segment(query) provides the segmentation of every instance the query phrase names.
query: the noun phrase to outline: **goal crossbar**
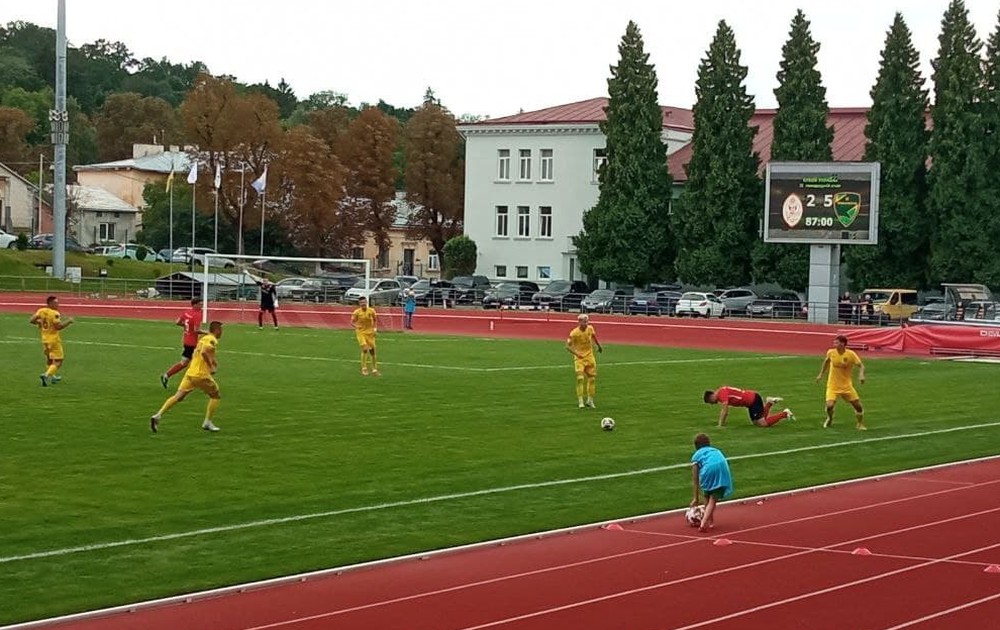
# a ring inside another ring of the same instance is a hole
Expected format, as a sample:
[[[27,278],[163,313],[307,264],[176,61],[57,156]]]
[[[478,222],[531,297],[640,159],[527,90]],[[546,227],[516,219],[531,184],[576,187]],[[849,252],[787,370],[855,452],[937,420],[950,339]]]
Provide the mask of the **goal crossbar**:
[[[371,281],[371,261],[366,259],[323,258],[307,257],[269,256],[207,253],[201,255],[203,259],[203,273],[201,285],[202,309],[203,321],[208,321],[208,308],[211,284],[210,280],[213,276],[238,275],[242,281],[243,275],[249,275],[253,282],[257,282],[257,276],[244,267],[237,266],[231,271],[217,271],[218,265],[213,265],[212,261],[234,262],[244,260],[248,261],[287,262],[330,264],[342,264],[354,267],[363,267],[366,284]],[[264,270],[254,270],[263,275]]]

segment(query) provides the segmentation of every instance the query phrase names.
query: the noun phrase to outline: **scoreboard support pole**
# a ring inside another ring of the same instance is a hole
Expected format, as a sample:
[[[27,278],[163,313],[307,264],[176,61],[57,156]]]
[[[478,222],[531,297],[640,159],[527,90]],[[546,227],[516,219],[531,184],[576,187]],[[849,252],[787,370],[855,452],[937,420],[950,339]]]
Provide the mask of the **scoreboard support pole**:
[[[838,316],[838,304],[840,281],[840,244],[811,244],[810,249],[809,286],[807,295],[808,311],[808,321],[813,323],[836,324]]]

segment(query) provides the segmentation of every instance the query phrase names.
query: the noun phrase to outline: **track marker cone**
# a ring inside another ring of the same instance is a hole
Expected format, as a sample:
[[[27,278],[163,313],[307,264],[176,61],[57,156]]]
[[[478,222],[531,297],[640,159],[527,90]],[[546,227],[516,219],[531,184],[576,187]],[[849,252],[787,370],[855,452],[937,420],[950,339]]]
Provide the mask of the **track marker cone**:
[[[858,547],[852,551],[852,555],[867,556],[873,555],[869,549],[862,547]]]
[[[994,564],[990,564],[984,571],[984,572],[989,573],[1000,573],[1000,565]]]
[[[721,538],[714,541],[712,545],[718,546],[722,546],[731,545],[732,541],[728,539],[722,538]]]
[[[623,529],[620,524],[614,523],[612,523],[605,526],[604,525],[604,529],[611,531],[623,531]]]

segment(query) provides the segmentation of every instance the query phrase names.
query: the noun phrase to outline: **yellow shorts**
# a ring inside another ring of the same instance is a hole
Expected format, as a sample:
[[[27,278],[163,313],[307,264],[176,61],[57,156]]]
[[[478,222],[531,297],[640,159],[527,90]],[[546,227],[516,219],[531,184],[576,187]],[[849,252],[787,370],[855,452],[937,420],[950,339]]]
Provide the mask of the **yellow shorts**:
[[[205,377],[193,377],[185,375],[182,380],[177,391],[189,392],[198,389],[204,392],[211,397],[215,398],[219,397],[219,389],[217,384],[213,377],[209,376]]]
[[[585,374],[592,377],[596,376],[596,361],[594,358],[582,359],[575,357],[574,360],[574,369],[577,374]]]
[[[855,388],[853,386],[847,390],[833,390],[828,388],[826,391],[825,401],[834,401],[839,397],[849,402],[857,401],[860,398]]]
[[[356,336],[359,346],[374,349],[376,346],[375,337],[375,333],[365,333],[357,332]]]
[[[53,342],[43,342],[43,351],[48,360],[64,360],[64,350],[61,341],[55,341]]]

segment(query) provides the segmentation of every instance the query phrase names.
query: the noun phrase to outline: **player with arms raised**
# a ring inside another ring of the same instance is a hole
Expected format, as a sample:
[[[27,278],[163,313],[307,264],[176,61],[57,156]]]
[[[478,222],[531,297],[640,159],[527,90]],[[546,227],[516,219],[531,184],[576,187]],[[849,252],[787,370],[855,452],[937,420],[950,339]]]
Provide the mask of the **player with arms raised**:
[[[64,361],[64,352],[61,339],[61,331],[73,323],[74,319],[70,318],[63,321],[60,314],[57,296],[49,296],[46,301],[46,306],[38,309],[28,322],[39,328],[45,358],[47,366],[45,372],[40,375],[41,385],[46,387],[51,383],[58,383],[61,379],[56,373]]]
[[[589,324],[589,316],[581,313],[578,317],[578,325],[572,329],[566,342],[566,348],[574,357],[574,367],[576,378],[576,391],[579,408],[589,407],[595,408],[594,397],[596,390],[596,358],[594,354],[595,345],[599,353],[603,351],[593,326]]]
[[[219,388],[213,376],[217,370],[216,348],[222,335],[222,322],[214,321],[209,324],[209,333],[205,334],[199,339],[189,366],[175,394],[166,400],[162,406],[150,419],[150,427],[153,433],[157,432],[162,415],[184,399],[195,389],[199,389],[210,396],[202,428],[208,431],[215,432],[220,430],[212,421],[221,399]]]
[[[368,306],[368,298],[362,297],[358,300],[359,307],[352,312],[351,321],[356,333],[357,340],[361,349],[361,375],[369,375],[368,359],[370,355],[372,368],[371,374],[375,376],[379,375],[376,352],[377,316],[376,311]]]
[[[190,362],[199,339],[203,333],[200,329],[202,322],[202,298],[194,296],[191,300],[191,307],[183,313],[176,321],[176,325],[183,327],[182,347],[182,358],[164,373],[160,375],[160,381],[163,387],[167,388],[170,377],[184,369]]]

